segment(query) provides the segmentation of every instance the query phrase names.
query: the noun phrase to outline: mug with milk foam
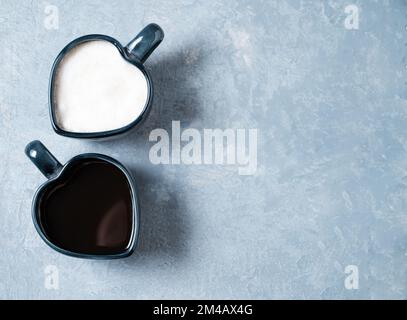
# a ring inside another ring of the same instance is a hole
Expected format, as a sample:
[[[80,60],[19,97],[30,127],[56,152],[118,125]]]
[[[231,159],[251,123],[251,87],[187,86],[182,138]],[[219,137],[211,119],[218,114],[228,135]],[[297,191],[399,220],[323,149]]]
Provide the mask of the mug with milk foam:
[[[109,36],[96,34],[83,36],[69,43],[61,52],[56,59],[52,67],[49,90],[49,107],[52,126],[56,133],[67,137],[96,139],[109,137],[124,133],[131,129],[146,117],[152,103],[153,93],[153,87],[151,79],[143,64],[164,38],[164,31],[156,24],[148,24],[125,48],[115,39]]]

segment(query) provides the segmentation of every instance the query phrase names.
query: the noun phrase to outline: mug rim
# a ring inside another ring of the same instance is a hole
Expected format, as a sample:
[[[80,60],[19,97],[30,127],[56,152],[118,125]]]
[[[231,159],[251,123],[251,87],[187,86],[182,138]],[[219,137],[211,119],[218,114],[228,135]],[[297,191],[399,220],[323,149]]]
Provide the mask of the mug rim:
[[[120,42],[114,38],[103,34],[89,34],[77,38],[68,43],[60,52],[54,61],[51,69],[51,73],[48,86],[48,102],[50,118],[53,130],[59,135],[67,137],[83,139],[91,139],[106,138],[122,134],[133,128],[145,118],[152,104],[153,96],[153,84],[150,75],[141,62],[131,59]],[[53,86],[57,70],[59,65],[68,52],[75,47],[81,44],[90,41],[107,41],[113,44],[119,51],[123,59],[135,66],[141,71],[147,80],[148,92],[148,97],[142,111],[139,116],[130,123],[125,126],[113,130],[94,132],[73,132],[64,130],[58,125],[54,108],[54,86]]]
[[[137,245],[139,237],[140,219],[140,210],[137,192],[137,188],[134,179],[128,170],[117,160],[107,155],[96,153],[83,153],[72,158],[66,162],[56,176],[44,182],[37,190],[34,195],[31,209],[32,211],[32,219],[36,230],[44,242],[50,247],[58,252],[72,257],[90,259],[103,260],[107,260],[123,258],[130,256],[134,251]],[[132,229],[129,242],[123,252],[112,254],[94,254],[80,253],[61,248],[50,240],[45,233],[38,220],[39,211],[37,209],[41,198],[40,193],[51,183],[59,179],[66,169],[73,163],[77,161],[82,161],[87,159],[97,159],[105,161],[113,165],[125,174],[127,180],[131,190],[132,206],[133,207],[132,214]]]

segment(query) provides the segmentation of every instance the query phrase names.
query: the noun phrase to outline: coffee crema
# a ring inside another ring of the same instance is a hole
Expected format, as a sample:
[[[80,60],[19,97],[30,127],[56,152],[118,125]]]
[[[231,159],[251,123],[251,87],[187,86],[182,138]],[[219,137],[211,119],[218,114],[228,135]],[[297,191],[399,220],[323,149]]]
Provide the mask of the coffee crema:
[[[142,71],[134,65],[125,60],[114,44],[103,40],[91,40],[78,45],[66,54],[58,65],[53,83],[53,106],[57,125],[65,131],[77,133],[91,133],[107,131],[118,129],[130,124],[140,116],[144,109],[148,100],[149,90],[147,80]]]
[[[133,205],[131,188],[126,176],[121,170],[111,163],[97,159],[87,159],[76,164],[63,174],[68,178],[59,177],[53,185],[46,189],[39,206],[39,221],[42,229],[49,240],[62,249],[77,253],[94,255],[117,254],[126,250],[131,241],[133,226]]]

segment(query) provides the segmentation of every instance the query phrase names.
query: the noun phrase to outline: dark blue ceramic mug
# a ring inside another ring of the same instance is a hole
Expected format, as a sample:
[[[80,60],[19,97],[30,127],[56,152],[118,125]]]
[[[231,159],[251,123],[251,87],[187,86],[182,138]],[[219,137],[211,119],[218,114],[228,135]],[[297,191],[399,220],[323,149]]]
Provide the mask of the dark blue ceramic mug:
[[[164,31],[156,24],[153,23],[148,25],[128,44],[124,47],[115,39],[106,35],[95,34],[83,36],[72,41],[63,49],[57,57],[52,67],[49,88],[49,106],[50,118],[54,131],[59,135],[76,138],[89,139],[103,139],[122,134],[133,128],[146,117],[152,103],[153,95],[153,84],[150,76],[143,64],[153,51],[154,51],[164,38]],[[89,41],[96,41],[94,40],[107,41],[113,44],[120,53],[123,59],[137,67],[144,74],[148,88],[147,99],[143,110],[139,116],[127,125],[110,131],[92,132],[69,132],[60,127],[56,118],[56,107],[54,92],[54,86],[56,78],[56,74],[59,66],[66,54],[79,45]]]
[[[37,231],[46,244],[57,251],[67,255],[81,258],[100,259],[114,259],[126,257],[132,254],[136,246],[139,232],[139,208],[135,182],[130,174],[123,165],[116,160],[105,155],[92,153],[82,154],[74,157],[63,166],[40,141],[33,141],[25,147],[25,153],[29,158],[45,176],[48,180],[38,188],[34,196],[32,204],[32,218]]]

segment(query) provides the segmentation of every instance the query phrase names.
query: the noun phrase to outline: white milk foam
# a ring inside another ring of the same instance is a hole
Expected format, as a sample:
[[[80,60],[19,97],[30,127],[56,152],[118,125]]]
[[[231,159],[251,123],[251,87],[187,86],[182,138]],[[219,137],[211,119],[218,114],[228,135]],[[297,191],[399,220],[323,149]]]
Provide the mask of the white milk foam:
[[[86,133],[112,130],[120,128],[129,124],[137,118],[143,111],[148,98],[148,86],[147,81],[142,71],[124,59],[116,47],[108,41],[95,40],[83,43],[74,48],[63,58],[58,67],[54,84],[54,90],[55,112],[57,124],[65,131]]]

